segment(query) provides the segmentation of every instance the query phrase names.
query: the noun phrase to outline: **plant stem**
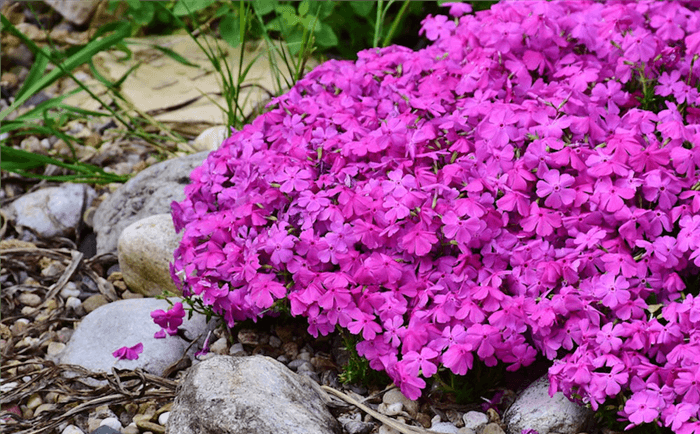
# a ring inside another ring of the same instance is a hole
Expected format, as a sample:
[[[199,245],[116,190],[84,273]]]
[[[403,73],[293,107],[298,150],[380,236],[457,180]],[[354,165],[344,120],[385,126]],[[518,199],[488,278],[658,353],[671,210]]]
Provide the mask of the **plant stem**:
[[[409,4],[410,4],[410,0],[405,0],[402,5],[401,9],[395,19],[393,20],[392,25],[388,33],[383,42],[382,46],[385,47],[389,45],[402,19],[404,14],[405,14]]]

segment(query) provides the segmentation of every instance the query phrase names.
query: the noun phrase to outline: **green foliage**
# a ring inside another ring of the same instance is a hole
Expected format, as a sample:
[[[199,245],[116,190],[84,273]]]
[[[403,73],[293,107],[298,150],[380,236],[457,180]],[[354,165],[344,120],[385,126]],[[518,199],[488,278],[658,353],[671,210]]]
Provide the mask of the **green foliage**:
[[[345,384],[358,384],[366,386],[370,385],[383,388],[392,383],[392,382],[386,373],[373,370],[369,366],[369,362],[364,358],[358,355],[356,348],[358,340],[356,336],[349,333],[345,330],[339,329],[342,336],[345,349],[349,352],[349,359],[347,364],[342,367],[342,372],[339,377],[340,381]]]
[[[456,375],[449,370],[444,368],[439,371],[433,378],[439,383],[441,392],[449,396],[452,400],[458,404],[472,404],[482,402],[481,398],[491,391],[495,390],[502,382],[505,370],[503,364],[499,364],[493,367],[487,367],[480,359],[474,359],[473,366],[465,375]]]

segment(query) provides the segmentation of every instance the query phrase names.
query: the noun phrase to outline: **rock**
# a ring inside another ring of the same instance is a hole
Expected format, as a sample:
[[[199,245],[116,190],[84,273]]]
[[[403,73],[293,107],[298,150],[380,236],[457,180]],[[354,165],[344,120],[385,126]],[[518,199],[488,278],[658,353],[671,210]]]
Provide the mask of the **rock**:
[[[55,357],[59,354],[64,350],[66,346],[64,343],[58,342],[50,342],[47,348],[47,355],[50,357]]]
[[[484,427],[480,433],[481,434],[505,434],[503,430],[499,424],[493,422],[484,426]],[[517,433],[520,434],[520,431]]]
[[[389,406],[392,404],[399,402],[403,405],[403,407],[410,416],[414,418],[417,414],[419,409],[419,405],[416,401],[412,401],[403,395],[399,389],[395,388],[388,391],[384,394],[383,399],[383,403]]]
[[[240,343],[235,343],[230,347],[229,351],[229,355],[234,356],[246,356],[248,355],[246,351],[244,349],[242,344]]]
[[[170,412],[166,411],[158,416],[158,423],[163,426],[166,426],[170,415]]]
[[[160,295],[164,289],[180,295],[180,293],[170,277],[169,264],[173,261],[174,252],[183,237],[175,232],[170,214],[157,214],[137,221],[126,227],[121,234],[118,240],[118,259],[124,282],[134,292],[149,296]]]
[[[462,419],[465,427],[472,430],[477,431],[487,424],[489,422],[489,418],[486,414],[476,411],[469,411],[463,415]]]
[[[168,434],[256,433],[260,434],[341,433],[340,425],[325,406],[329,399],[317,384],[292,372],[282,364],[268,357],[260,356],[242,357],[216,356],[192,367],[180,384],[168,422]]]
[[[84,433],[81,429],[74,425],[69,425],[63,429],[62,434],[84,434]]]
[[[344,430],[349,434],[369,434],[372,430],[375,424],[363,422],[359,420],[359,414],[356,414],[354,418],[345,414],[338,417],[338,421],[342,424]]]
[[[231,135],[231,130],[225,125],[211,127],[203,131],[193,142],[192,147],[197,151],[210,151],[218,149],[222,142]]]
[[[224,355],[228,353],[227,343],[227,339],[224,337],[217,339],[214,343],[211,344],[209,348],[211,352],[220,355]]]
[[[202,163],[209,152],[203,152],[169,160],[156,164],[142,171],[119,188],[99,205],[94,216],[94,230],[97,235],[97,254],[101,254],[116,251],[119,237],[124,228],[141,219],[157,214],[169,213],[171,209],[171,201],[184,201],[184,186],[190,183],[190,172]]]
[[[6,209],[8,217],[17,226],[25,227],[35,231],[40,237],[51,238],[59,236],[71,236],[79,226],[83,209],[89,206],[96,194],[92,188],[84,184],[65,183],[58,187],[50,187],[27,194],[12,202]]]
[[[107,299],[101,294],[96,294],[89,297],[82,302],[82,305],[86,312],[89,313],[102,306],[108,303]]]
[[[79,26],[85,24],[92,14],[99,2],[99,0],[82,0],[78,2],[71,0],[44,0],[48,4],[67,20]]]
[[[548,394],[549,382],[547,376],[543,376],[524,390],[516,399],[514,403],[504,412],[504,419],[508,432],[514,434],[519,434],[525,429],[534,429],[540,434],[558,433],[563,434],[575,434],[583,431],[592,414],[589,410],[570,401],[560,392],[556,393],[553,398]]]
[[[137,427],[143,430],[144,431],[151,431],[152,433],[159,434],[165,433],[166,429],[162,426],[156,423],[151,422],[147,421],[140,421],[136,423]]]
[[[40,406],[43,402],[41,396],[36,393],[31,395],[27,401],[26,406],[30,409],[34,409]]]
[[[150,298],[121,300],[101,306],[83,318],[63,352],[51,360],[58,364],[76,364],[95,372],[110,372],[113,366],[119,369],[132,369],[141,368],[150,373],[161,376],[164,370],[173,363],[178,361],[189,344],[179,336],[168,336],[164,339],[155,339],[153,335],[161,329],[150,316],[153,310],[159,309],[168,310],[169,306],[166,300]],[[188,355],[192,361],[196,351],[201,347],[208,330],[213,329],[215,325],[213,321],[207,326],[205,315],[194,313],[190,321],[185,317],[181,326],[190,340],[199,337],[199,343],[190,348]],[[139,343],[143,343],[143,351],[137,360],[116,360],[111,353],[124,346],[130,347]],[[171,298],[171,302],[178,302],[178,298]]]
[[[438,433],[451,434],[458,434],[459,430],[456,426],[451,423],[447,422],[440,422],[432,424],[430,430]]]
[[[35,307],[41,304],[42,300],[40,296],[36,294],[32,293],[26,293],[26,292],[21,294],[18,298],[20,303],[21,303],[28,306]]]
[[[107,426],[113,429],[118,431],[122,429],[122,427],[120,421],[115,417],[108,417],[110,418],[106,418],[100,422],[100,426]]]

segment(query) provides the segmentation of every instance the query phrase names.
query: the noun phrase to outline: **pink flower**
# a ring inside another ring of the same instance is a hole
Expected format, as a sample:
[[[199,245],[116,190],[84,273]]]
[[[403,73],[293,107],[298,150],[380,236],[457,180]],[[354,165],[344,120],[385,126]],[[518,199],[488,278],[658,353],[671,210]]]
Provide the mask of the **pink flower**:
[[[139,355],[143,350],[143,343],[139,343],[131,347],[122,347],[112,353],[114,357],[120,360],[137,360]]]
[[[182,324],[185,313],[183,306],[181,302],[176,302],[167,312],[160,309],[154,311],[150,314],[156,324],[163,328],[153,336],[157,339],[165,338],[165,331],[171,336],[177,334],[177,329]]]
[[[658,409],[661,404],[661,400],[658,395],[650,391],[644,390],[639,392],[634,393],[630,399],[625,403],[624,410],[632,424],[628,425],[628,428],[634,425],[638,425],[642,423],[652,423],[659,415],[659,411]]]
[[[574,182],[574,178],[570,175],[566,174],[560,174],[558,170],[552,169],[545,173],[542,180],[538,181],[537,186],[537,195],[540,197],[546,197],[545,205],[554,208],[559,208],[563,205],[570,205],[574,200],[576,196],[575,191],[569,188]]]

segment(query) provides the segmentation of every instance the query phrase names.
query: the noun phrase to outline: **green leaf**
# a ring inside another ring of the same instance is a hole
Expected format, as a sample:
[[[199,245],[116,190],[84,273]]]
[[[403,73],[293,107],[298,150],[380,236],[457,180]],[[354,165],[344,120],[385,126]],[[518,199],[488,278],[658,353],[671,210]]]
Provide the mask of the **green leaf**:
[[[310,4],[309,0],[303,0],[300,4],[298,8],[298,13],[300,16],[304,16],[308,14],[310,8]]]
[[[120,22],[115,26],[113,33],[98,40],[93,40],[78,52],[67,59],[57,68],[45,75],[30,86],[21,97],[16,99],[11,106],[0,113],[0,121],[4,120],[8,115],[26,102],[29,98],[65,75],[63,71],[71,71],[89,60],[97,53],[107,49],[120,42],[131,33],[131,23]],[[39,55],[46,56],[50,56],[49,53],[39,48],[30,40],[20,32],[4,16],[0,15],[0,19],[2,23],[3,29],[18,36],[21,40],[31,48],[34,47]]]
[[[21,88],[14,97],[17,99],[21,99],[33,85],[39,81],[42,77],[49,62],[49,58],[46,56],[36,55],[36,59],[30,71]]]
[[[222,18],[219,24],[219,31],[222,38],[232,47],[237,47],[241,44],[240,31],[240,19],[233,14],[228,14]]]
[[[317,27],[315,31],[316,41],[317,44],[323,47],[332,47],[337,46],[339,42],[338,38],[331,27],[327,24],[321,22],[317,24]]]
[[[31,153],[23,150],[10,147],[4,145],[0,145],[0,168],[5,171],[13,172],[28,177],[61,181],[70,181],[99,183],[124,182],[129,178],[126,176],[122,176],[108,173],[98,167],[84,163],[70,164],[54,158],[38,154]],[[47,176],[34,174],[27,171],[37,168],[42,167],[47,164],[51,164],[74,171],[76,175],[49,177]]]
[[[295,15],[297,13],[296,12],[295,8],[289,5],[280,5],[276,7],[275,8],[275,12],[276,11],[278,15],[282,15],[287,14]]]
[[[254,8],[257,13],[261,15],[265,15],[273,11],[278,5],[278,0],[255,0],[252,2]]]
[[[146,25],[150,24],[153,19],[155,15],[155,10],[154,5],[150,2],[142,2],[140,9],[131,10],[129,11],[135,22],[140,25]]]
[[[126,2],[129,6],[130,9],[137,10],[141,8],[142,4],[139,0],[126,0]]]
[[[299,53],[303,45],[303,33],[300,29],[296,29],[291,32],[286,38],[287,46],[291,55],[294,56]]]
[[[216,0],[179,0],[175,6],[172,11],[174,15],[178,16],[185,16],[189,15],[194,12],[201,10],[207,7],[216,2]]]
[[[154,45],[150,45],[151,47],[156,49],[162,52],[174,60],[184,65],[199,68],[201,68],[200,65],[195,64],[186,59],[176,52],[166,47],[162,46]]]
[[[355,13],[363,17],[368,17],[372,11],[374,7],[374,2],[366,1],[351,1],[349,3]]]

